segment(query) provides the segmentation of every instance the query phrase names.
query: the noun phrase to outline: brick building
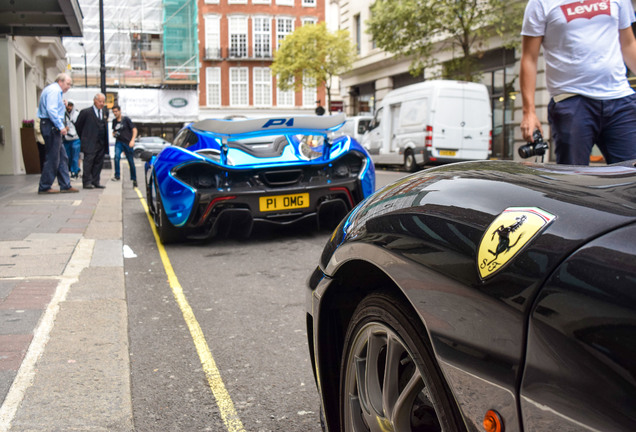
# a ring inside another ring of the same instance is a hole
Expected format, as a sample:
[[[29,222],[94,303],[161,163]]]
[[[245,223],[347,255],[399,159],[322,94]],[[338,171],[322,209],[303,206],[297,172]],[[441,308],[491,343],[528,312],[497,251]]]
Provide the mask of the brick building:
[[[325,104],[325,88],[308,82],[300,92],[277,90],[276,77],[272,76],[270,68],[276,50],[284,38],[300,26],[325,21],[325,0],[198,0],[200,77],[199,96],[200,118],[222,118],[234,115],[256,116],[274,115],[302,111],[313,112],[319,99]]]

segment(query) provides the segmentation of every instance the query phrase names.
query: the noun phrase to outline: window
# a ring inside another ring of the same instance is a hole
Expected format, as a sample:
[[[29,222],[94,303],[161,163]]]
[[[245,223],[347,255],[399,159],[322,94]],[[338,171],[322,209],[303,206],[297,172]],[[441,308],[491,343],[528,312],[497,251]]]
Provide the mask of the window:
[[[293,6],[294,6],[294,0],[276,0],[276,5]]]
[[[301,20],[303,26],[309,24],[316,24],[318,23],[318,19],[314,17],[303,17]]]
[[[303,107],[314,107],[316,103],[317,95],[316,82],[314,78],[307,77],[303,77]]]
[[[221,105],[221,75],[220,68],[216,67],[207,67],[206,70],[206,82],[207,102],[207,106],[213,106],[217,107]]]
[[[248,68],[244,67],[237,67],[233,68],[230,68],[230,106],[246,106],[249,104],[248,81]]]
[[[247,4],[247,0],[228,0],[228,4]]]
[[[293,89],[291,90],[283,91],[277,88],[277,106],[282,107],[293,107],[295,100],[295,93]]]
[[[218,15],[204,15],[205,27],[205,59],[217,59],[221,57],[220,46],[220,20]]]
[[[283,17],[279,17],[277,20],[277,28],[276,32],[277,42],[277,49],[279,48],[282,41],[286,36],[294,31],[294,25],[293,18]]]
[[[253,93],[254,101],[254,106],[272,106],[272,83],[271,70],[267,67],[255,67],[253,70],[253,75],[254,89]]]
[[[204,3],[207,4],[219,4],[219,0],[205,0]]]
[[[230,50],[229,57],[238,58],[247,57],[247,16],[229,16],[229,28]]]
[[[271,4],[271,0],[252,0],[252,4]]]
[[[271,17],[254,17],[252,21],[253,23],[253,56],[257,58],[271,58]]]
[[[305,7],[316,7],[316,0],[302,0],[302,6]]]

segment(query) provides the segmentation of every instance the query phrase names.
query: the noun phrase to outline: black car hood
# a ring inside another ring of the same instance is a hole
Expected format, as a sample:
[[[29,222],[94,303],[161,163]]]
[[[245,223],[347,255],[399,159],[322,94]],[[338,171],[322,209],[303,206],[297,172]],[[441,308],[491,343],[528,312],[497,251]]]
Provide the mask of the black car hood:
[[[554,223],[546,232],[570,240],[573,246],[616,227],[636,220],[636,170],[631,162],[621,165],[591,167],[522,163],[507,161],[487,161],[459,163],[425,170],[404,178],[380,190],[356,207],[335,231],[322,256],[321,267],[329,274],[329,261],[335,250],[344,242],[367,241],[375,235],[396,231],[395,223],[401,224],[399,216],[416,214],[452,220],[474,228],[482,234],[498,215],[512,207],[539,208],[556,216]]]

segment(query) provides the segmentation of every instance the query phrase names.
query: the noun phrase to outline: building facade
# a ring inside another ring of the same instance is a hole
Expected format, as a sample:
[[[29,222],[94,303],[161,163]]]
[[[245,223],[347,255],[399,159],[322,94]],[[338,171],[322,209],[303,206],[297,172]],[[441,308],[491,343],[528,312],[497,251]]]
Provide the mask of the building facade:
[[[272,76],[270,68],[276,51],[282,40],[300,26],[325,21],[325,0],[199,0],[199,56],[201,60],[199,101],[200,118],[225,118],[235,116],[261,116],[314,111],[318,101],[325,105],[325,87],[307,81],[301,91],[280,91],[276,85],[276,77]]]
[[[375,46],[371,35],[367,33],[366,21],[370,18],[372,0],[330,0],[339,10],[339,27],[348,30],[359,53],[352,70],[341,76],[341,88],[345,112],[349,115],[372,114],[376,106],[390,90],[429,79],[439,78],[441,68],[425,70],[421,76],[411,76],[409,69],[412,59],[393,55],[380,49]],[[518,125],[521,120],[521,102],[518,79],[520,50],[503,48],[503,41],[495,36],[490,40],[484,41],[484,45],[490,47],[479,60],[479,66],[483,82],[489,89],[493,114],[493,158],[502,159],[515,159],[516,147],[522,144]],[[538,114],[547,121],[547,104],[543,71],[543,64],[541,64],[537,86],[539,94],[537,96]],[[448,51],[439,51],[434,53],[440,63],[452,60],[453,54]],[[520,37],[518,34],[510,37]]]
[[[0,89],[0,169],[0,175],[25,174],[39,174],[39,156],[35,142],[33,124],[37,111],[39,98],[44,87],[53,82],[58,74],[66,70],[65,52],[60,36],[80,36],[82,32],[82,16],[77,0],[68,0],[64,2],[0,2]]]

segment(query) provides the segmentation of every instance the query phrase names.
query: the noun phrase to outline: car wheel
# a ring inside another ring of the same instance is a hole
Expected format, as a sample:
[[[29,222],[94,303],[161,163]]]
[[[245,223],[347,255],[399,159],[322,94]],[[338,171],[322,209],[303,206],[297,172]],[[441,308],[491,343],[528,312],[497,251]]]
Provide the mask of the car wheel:
[[[433,358],[430,343],[421,337],[427,333],[422,325],[417,325],[405,315],[406,307],[392,297],[380,293],[369,295],[359,304],[348,327],[345,342],[341,366],[340,401],[340,418],[341,430],[345,432],[388,431],[402,432],[411,431],[461,431],[465,429],[448,389]]]
[[[134,157],[137,158],[141,158],[142,155],[144,151],[143,149],[137,148],[138,149],[134,149]]]
[[[417,169],[417,165],[413,151],[411,149],[407,149],[405,152],[404,157],[404,169],[408,172],[415,172]]]
[[[158,190],[156,192],[156,207],[153,219],[154,219],[157,230],[161,243],[164,244],[172,243],[180,239],[180,231],[172,225],[168,219],[163,206],[161,196]]]

